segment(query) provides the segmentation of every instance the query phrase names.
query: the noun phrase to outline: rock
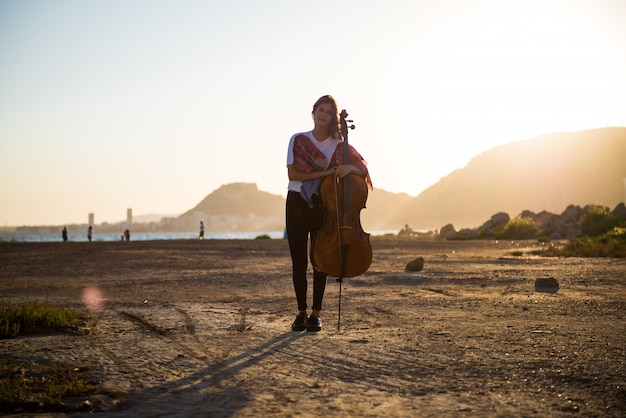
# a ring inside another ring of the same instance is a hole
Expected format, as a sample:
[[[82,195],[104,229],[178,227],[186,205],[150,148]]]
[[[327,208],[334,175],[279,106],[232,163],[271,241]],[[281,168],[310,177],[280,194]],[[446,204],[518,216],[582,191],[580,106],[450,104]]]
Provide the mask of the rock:
[[[465,240],[476,239],[478,236],[478,230],[474,229],[466,228],[464,228],[457,232],[453,238],[453,239],[460,240]]]
[[[508,222],[510,221],[510,217],[507,213],[501,212],[498,213],[493,215],[490,220],[495,225],[493,226],[497,226],[499,225],[503,226]]]
[[[488,220],[482,225],[478,228],[478,233],[481,237],[488,236],[493,236],[496,231],[495,230],[491,221],[492,220]]]
[[[560,214],[561,223],[568,224],[574,224],[580,220],[584,213],[584,210],[580,206],[574,205],[569,205],[561,215]]]
[[[406,266],[405,270],[408,271],[420,271],[423,269],[424,265],[424,258],[420,256],[409,262]]]
[[[610,213],[618,219],[622,221],[626,221],[626,205],[622,202],[621,202],[613,209],[614,210]]]
[[[483,236],[492,236],[501,229],[510,221],[510,216],[506,213],[500,212],[493,215],[491,218],[478,228],[477,235]]]
[[[452,237],[456,234],[456,230],[452,224],[448,224],[443,227],[440,230],[439,236],[442,238],[447,239]]]
[[[545,278],[537,278],[535,281],[535,291],[545,293],[556,293],[559,289],[559,283],[555,278],[551,277]]]
[[[451,223],[441,228],[439,235],[439,238],[449,240],[463,240],[476,239],[478,236],[478,229],[472,229],[466,228],[456,231]]]
[[[520,215],[521,218],[531,218],[540,228],[545,229],[547,228],[552,229],[556,229],[560,224],[560,220],[558,215],[545,211],[545,210],[538,213],[534,213],[528,210],[524,210]]]

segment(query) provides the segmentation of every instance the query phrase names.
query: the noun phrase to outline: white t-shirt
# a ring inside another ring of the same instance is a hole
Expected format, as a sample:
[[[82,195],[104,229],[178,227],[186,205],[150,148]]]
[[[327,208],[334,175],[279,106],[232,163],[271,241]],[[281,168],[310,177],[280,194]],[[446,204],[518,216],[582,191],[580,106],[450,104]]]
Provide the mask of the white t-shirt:
[[[314,136],[311,131],[294,134],[291,138],[289,143],[287,155],[287,166],[288,166],[294,163],[294,156],[293,151],[295,138],[302,134],[308,137],[311,141],[326,157],[328,161],[328,165],[326,168],[331,165],[331,158],[337,146],[341,141],[340,139],[336,139],[329,137],[323,141],[318,141]],[[290,180],[288,184],[288,190],[292,191],[301,192],[302,182]]]

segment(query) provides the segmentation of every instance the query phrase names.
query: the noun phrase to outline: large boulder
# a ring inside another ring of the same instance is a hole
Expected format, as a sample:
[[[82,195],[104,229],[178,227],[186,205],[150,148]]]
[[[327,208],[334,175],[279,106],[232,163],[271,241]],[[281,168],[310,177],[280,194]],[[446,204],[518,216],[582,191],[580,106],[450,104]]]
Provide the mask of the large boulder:
[[[440,238],[446,239],[450,239],[456,234],[456,230],[452,224],[447,224],[441,228],[439,234]]]
[[[510,221],[510,217],[507,213],[499,212],[499,213],[492,215],[491,218],[478,228],[477,235],[484,236],[492,236],[501,229]]]
[[[452,239],[457,240],[469,240],[478,238],[478,230],[476,229],[463,228],[456,233]]]
[[[552,213],[548,212],[544,210],[538,213],[535,213],[529,210],[524,210],[520,215],[521,218],[529,218],[533,220],[537,225],[541,229],[554,229],[558,228],[560,224],[559,215]]]
[[[565,210],[560,216],[560,220],[561,224],[570,225],[576,224],[580,220],[584,214],[585,210],[579,206],[575,205],[569,205]]]
[[[510,221],[510,217],[507,213],[501,212],[494,214],[490,219],[491,223],[492,221],[494,225],[500,225],[504,226],[506,223]]]

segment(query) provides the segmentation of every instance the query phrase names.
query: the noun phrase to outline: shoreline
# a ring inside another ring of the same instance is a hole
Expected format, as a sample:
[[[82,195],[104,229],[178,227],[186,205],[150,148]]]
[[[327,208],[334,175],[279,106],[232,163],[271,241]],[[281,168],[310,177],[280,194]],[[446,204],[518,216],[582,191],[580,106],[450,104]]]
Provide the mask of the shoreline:
[[[131,232],[131,241],[149,241],[172,240],[199,240],[199,232]],[[283,239],[285,231],[242,231],[240,232],[205,232],[204,240],[215,239],[255,239],[261,236],[268,236],[272,239]],[[7,242],[63,242],[60,232],[52,232],[44,234],[10,234],[4,233],[0,234],[0,243]],[[92,242],[96,242],[100,241],[109,242],[123,241],[121,238],[123,234],[120,230],[120,233],[96,233],[93,238]],[[82,233],[72,233],[68,235],[68,242],[89,242],[86,235]],[[397,231],[385,230],[377,230],[370,233],[371,236],[381,236],[391,234],[397,234]]]

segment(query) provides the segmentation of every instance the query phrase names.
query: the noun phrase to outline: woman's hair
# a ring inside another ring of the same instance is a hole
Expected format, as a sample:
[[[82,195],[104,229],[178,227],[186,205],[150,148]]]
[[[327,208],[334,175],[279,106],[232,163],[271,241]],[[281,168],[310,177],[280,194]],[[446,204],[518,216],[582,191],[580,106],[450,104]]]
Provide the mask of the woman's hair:
[[[317,100],[313,106],[312,114],[314,114],[317,109],[321,104],[328,103],[333,107],[333,120],[329,123],[328,130],[329,136],[333,137],[331,138],[341,139],[338,109],[335,99],[330,95],[324,95]]]

